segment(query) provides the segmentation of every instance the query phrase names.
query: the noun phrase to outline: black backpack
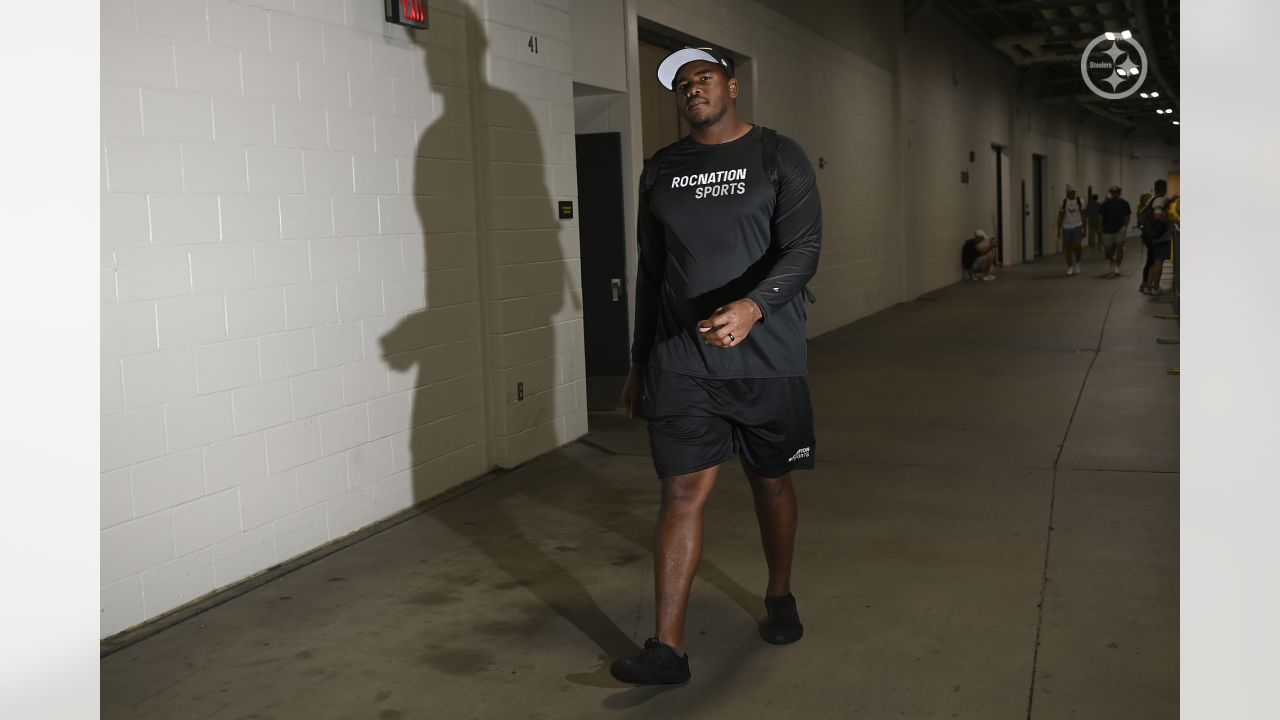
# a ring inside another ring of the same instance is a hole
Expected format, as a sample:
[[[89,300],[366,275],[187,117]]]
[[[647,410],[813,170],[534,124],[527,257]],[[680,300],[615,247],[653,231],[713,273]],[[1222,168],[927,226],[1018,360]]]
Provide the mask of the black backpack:
[[[1142,242],[1149,247],[1167,233],[1169,226],[1168,222],[1155,220],[1154,203],[1157,198],[1152,198],[1139,214],[1137,223],[1140,230]]]
[[[781,180],[778,159],[778,148],[779,144],[777,131],[761,125],[762,161],[766,174],[769,178],[774,191],[775,201],[781,189]],[[662,159],[666,151],[672,146],[668,145],[656,151],[652,157],[644,162],[640,187],[641,196],[646,194],[654,185],[658,176]],[[816,297],[806,285],[803,290],[805,297],[811,303],[816,303]]]

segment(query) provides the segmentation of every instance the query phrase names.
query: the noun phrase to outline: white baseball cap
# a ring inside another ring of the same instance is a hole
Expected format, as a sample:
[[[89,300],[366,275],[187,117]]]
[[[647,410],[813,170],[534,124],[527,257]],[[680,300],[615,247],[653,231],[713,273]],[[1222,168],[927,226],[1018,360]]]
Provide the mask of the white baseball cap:
[[[657,73],[660,84],[668,90],[673,90],[673,81],[680,67],[692,61],[701,60],[707,61],[721,65],[731,79],[735,75],[732,63],[726,58],[716,56],[714,48],[699,48],[687,47],[676,51],[667,56],[659,65]]]

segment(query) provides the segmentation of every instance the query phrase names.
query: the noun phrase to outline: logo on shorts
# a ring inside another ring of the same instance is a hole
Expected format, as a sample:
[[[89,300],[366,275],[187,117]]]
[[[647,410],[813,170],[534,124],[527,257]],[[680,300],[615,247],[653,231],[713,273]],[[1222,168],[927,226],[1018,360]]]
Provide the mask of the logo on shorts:
[[[795,462],[799,460],[810,458],[811,451],[811,447],[805,447],[796,451],[787,462]]]

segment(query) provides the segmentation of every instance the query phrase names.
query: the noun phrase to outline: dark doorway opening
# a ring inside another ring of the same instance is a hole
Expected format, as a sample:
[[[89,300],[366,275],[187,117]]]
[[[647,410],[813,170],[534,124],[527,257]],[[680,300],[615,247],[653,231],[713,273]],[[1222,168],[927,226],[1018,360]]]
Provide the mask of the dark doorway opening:
[[[1026,219],[1030,213],[1027,201],[1027,196],[1026,179],[1020,181],[1021,198],[1019,222],[1021,227],[1021,248],[1023,263],[1030,256],[1027,246],[1027,234]]]
[[[993,144],[992,148],[995,154],[996,200],[996,223],[995,232],[997,240],[997,260],[1000,265],[1005,265],[1004,248],[1004,185],[1002,147]]]
[[[1038,154],[1033,154],[1032,180],[1034,239],[1034,257],[1038,258],[1044,256],[1044,197],[1043,176],[1046,157]]]
[[[579,225],[587,395],[588,410],[613,410],[621,407],[621,392],[629,370],[629,350],[627,297],[625,289],[625,231],[623,211],[623,182],[621,160],[621,134],[615,132],[576,135]]]

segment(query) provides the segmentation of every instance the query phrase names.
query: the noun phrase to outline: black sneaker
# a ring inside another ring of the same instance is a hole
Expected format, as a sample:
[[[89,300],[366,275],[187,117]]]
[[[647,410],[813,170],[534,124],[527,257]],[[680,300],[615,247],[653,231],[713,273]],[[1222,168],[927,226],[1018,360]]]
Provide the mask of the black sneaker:
[[[768,616],[761,628],[761,635],[764,640],[772,644],[781,645],[793,643],[799,640],[803,635],[803,626],[799,620],[795,596],[789,593],[784,596],[764,598]]]
[[[613,662],[610,669],[612,676],[619,681],[636,684],[673,684],[687,682],[691,676],[687,654],[678,655],[672,647],[654,638],[645,641],[644,648],[638,655],[620,658]]]

